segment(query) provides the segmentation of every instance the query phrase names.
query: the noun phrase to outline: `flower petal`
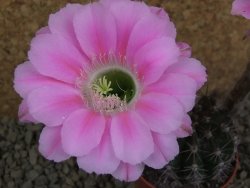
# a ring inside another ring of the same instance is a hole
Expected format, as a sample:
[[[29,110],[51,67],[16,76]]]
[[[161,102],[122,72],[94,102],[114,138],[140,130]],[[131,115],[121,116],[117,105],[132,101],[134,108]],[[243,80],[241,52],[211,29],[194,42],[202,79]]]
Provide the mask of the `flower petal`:
[[[137,103],[136,107],[136,111],[145,121],[151,130],[159,133],[166,134],[176,130],[181,126],[184,113],[183,107],[181,105],[174,97],[166,95],[167,94],[152,93],[148,93],[141,96],[141,97]]]
[[[25,63],[18,65],[18,66],[15,71],[14,82],[14,87],[17,92],[24,98],[28,96],[28,95],[31,91],[40,87],[56,85],[57,84],[61,82],[56,80],[55,79],[44,76],[37,72],[33,65],[29,62],[25,62]]]
[[[133,57],[136,52],[143,46],[147,43],[157,38],[164,37],[162,36],[174,38],[172,33],[175,28],[173,24],[170,24],[167,19],[160,19],[157,15],[151,14],[150,16],[146,16],[138,22],[137,23],[134,27],[132,31],[128,42],[127,53],[127,57],[129,58]],[[145,32],[145,27],[146,29],[147,32]]]
[[[73,25],[73,19],[77,11],[78,12],[84,6],[80,4],[67,4],[65,8],[63,8],[59,11],[54,14],[51,14],[49,18],[49,22],[48,24],[50,29],[52,33],[57,34],[62,36],[66,39],[72,44],[80,51],[81,51],[81,48],[79,43],[76,37]]]
[[[109,7],[113,5],[114,3],[122,1],[127,1],[129,0],[99,0],[100,2],[101,3],[106,6]],[[131,1],[129,1],[129,2],[130,2]]]
[[[189,116],[190,115],[185,115],[183,119],[183,122],[181,126],[178,130],[175,131],[175,135],[179,138],[183,138],[191,135],[193,131],[192,128],[191,123],[192,125],[192,122]]]
[[[149,158],[144,161],[145,164],[153,168],[158,169],[163,168],[169,161],[173,160],[175,156],[179,153],[179,147],[176,136],[172,133],[165,135],[160,134],[156,133],[153,133],[153,136],[155,145],[154,149],[155,148],[154,152]]]
[[[156,92],[169,95],[174,97],[182,104],[185,109],[186,112],[190,111],[194,106],[195,102],[197,87],[197,85],[195,81],[191,78],[182,74],[171,73],[167,74],[164,74],[159,80],[159,81],[151,85],[147,88],[146,87],[146,91]]]
[[[114,153],[110,135],[110,122],[106,120],[106,126],[101,140],[98,146],[92,150],[86,155],[82,157],[77,157],[77,162],[80,168],[81,168],[89,173],[95,172],[96,173],[101,174],[105,174],[114,172],[117,168],[120,162],[117,158]]]
[[[29,122],[38,123],[38,121],[33,118],[29,111],[28,104],[27,106],[27,101],[28,100],[24,99],[23,100],[19,107],[18,116],[20,121],[23,122]]]
[[[232,7],[231,14],[234,15],[240,15],[248,19],[250,19],[250,1],[248,0],[235,0],[232,5]]]
[[[70,156],[64,152],[63,148],[62,150],[61,135],[61,126],[57,126],[59,127],[44,127],[41,133],[39,141],[39,152],[46,158],[50,160],[52,160],[56,162],[60,162],[69,158]]]
[[[31,49],[29,52],[29,58],[32,64],[40,74],[47,76],[69,83],[74,84],[76,79],[79,75],[82,67],[87,61],[73,45],[69,42],[63,38],[57,35],[53,34],[40,34],[33,39],[31,43]]]
[[[105,127],[105,119],[103,116],[87,110],[82,109],[76,111],[69,116],[63,124],[62,133],[62,142],[64,150],[67,153],[74,156],[82,156],[87,154],[99,144],[103,135]]]
[[[169,15],[168,14],[164,9],[164,8],[155,7],[151,6],[150,8],[151,12],[157,16],[159,18],[165,21],[165,23],[169,25],[168,30],[167,32],[169,37],[176,38],[176,31],[174,23],[170,21]]]
[[[150,7],[151,12],[158,16],[160,18],[167,19],[165,18],[169,19],[168,15],[163,8],[155,7],[151,6],[153,7]]]
[[[168,14],[164,9],[165,8],[154,7],[152,6],[150,7],[151,13],[155,14],[159,19],[160,19],[167,25],[166,32],[167,36],[175,39],[177,34],[175,26],[173,22],[171,22],[171,21]]]
[[[121,55],[126,55],[126,51],[128,42],[131,32],[138,21],[150,13],[150,12],[149,8],[145,5],[145,3],[140,2],[122,1],[116,2],[118,1],[114,1],[111,3],[110,1],[110,10],[114,16],[116,22],[117,32],[117,50],[120,56]],[[126,19],[124,19],[124,15],[126,15]]]
[[[136,65],[136,68],[138,72],[139,77],[143,78],[143,82],[147,85],[154,82],[159,79],[168,66],[174,63],[178,60],[179,54],[179,49],[176,44],[174,39],[169,37],[162,37],[153,40],[149,42],[141,48],[137,52],[131,62]]]
[[[144,121],[134,112],[123,112],[125,113],[120,113],[114,116],[111,123],[111,136],[112,142],[116,156],[121,160],[128,163],[133,164],[137,164],[141,162],[147,158],[153,151],[153,142],[152,138],[151,133]]]
[[[184,42],[178,42],[177,44],[181,52],[181,56],[185,57],[190,58],[192,54],[192,49],[190,45]]]
[[[87,55],[91,59],[97,56],[105,54],[109,54],[110,52],[114,52],[116,48],[116,28],[115,21],[113,17],[110,12],[102,4],[98,3],[93,3],[83,7],[81,11],[76,14],[73,21],[76,36],[83,50]]]
[[[116,178],[122,181],[126,181],[129,182],[137,180],[142,174],[144,167],[144,165],[143,164],[131,165],[130,164],[121,162],[119,166],[115,172],[112,175]]]
[[[82,99],[80,95],[76,89],[67,85],[63,84],[59,85],[59,83],[57,86],[49,87],[42,87],[38,89],[35,90],[29,94],[27,102],[29,107],[30,113],[34,118],[40,122],[44,123],[47,126],[57,126],[61,125],[66,118],[70,114],[76,110],[84,107],[84,105]]]
[[[51,32],[48,26],[47,26],[40,28],[36,33],[36,35],[45,34],[50,34]]]
[[[206,68],[197,60],[193,58],[180,58],[178,62],[172,65],[166,70],[165,74],[173,73],[184,74],[194,79],[197,83],[198,88],[197,89],[201,88],[203,85],[207,80]]]

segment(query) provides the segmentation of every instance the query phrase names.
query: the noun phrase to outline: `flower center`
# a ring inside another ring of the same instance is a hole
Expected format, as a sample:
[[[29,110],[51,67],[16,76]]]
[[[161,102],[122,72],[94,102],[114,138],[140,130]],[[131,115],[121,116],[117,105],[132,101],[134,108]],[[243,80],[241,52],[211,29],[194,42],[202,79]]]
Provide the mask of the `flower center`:
[[[88,87],[90,91],[87,96],[88,102],[92,108],[96,111],[107,114],[124,111],[131,103],[135,97],[137,93],[137,85],[135,77],[126,68],[118,66],[114,66],[112,67],[107,67],[98,71],[90,80]]]
[[[136,87],[133,79],[129,74],[122,70],[116,69],[112,69],[107,71],[99,73],[96,78],[92,83],[94,91],[95,91],[105,97],[107,96],[114,95],[119,97],[119,99],[128,103],[132,100],[135,94]]]

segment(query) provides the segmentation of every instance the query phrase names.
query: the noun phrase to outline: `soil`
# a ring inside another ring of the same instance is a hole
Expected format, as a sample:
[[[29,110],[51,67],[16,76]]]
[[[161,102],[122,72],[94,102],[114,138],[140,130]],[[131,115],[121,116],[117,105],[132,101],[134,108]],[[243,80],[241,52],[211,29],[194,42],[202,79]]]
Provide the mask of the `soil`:
[[[31,136],[35,140],[33,144],[26,146],[24,142],[27,132],[26,127],[19,132],[13,133],[8,139],[6,133],[16,132],[14,127],[20,125],[16,122],[18,106],[20,102],[20,98],[13,89],[13,79],[15,67],[19,64],[27,60],[27,53],[29,49],[29,44],[35,33],[39,28],[45,26],[50,14],[57,11],[67,3],[74,3],[72,2],[84,3],[90,0],[59,0],[55,1],[51,0],[5,0],[0,2],[0,60],[1,64],[0,69],[0,113],[1,127],[4,127],[4,132],[0,132],[0,165],[5,165],[7,159],[11,156],[13,160],[9,161],[10,165],[0,166],[0,188],[3,179],[7,177],[8,183],[3,187],[18,187],[24,184],[23,188],[35,185],[35,179],[42,176],[39,181],[51,183],[43,170],[32,182],[25,183],[27,179],[26,175],[30,170],[42,168],[47,165],[52,165],[52,171],[59,172],[61,168],[37,157],[39,162],[40,167],[35,167],[36,164],[29,166],[26,171],[18,172],[21,167],[17,160],[22,157],[18,155],[13,147],[20,147],[24,153],[19,155],[39,155],[37,150],[38,136]],[[210,92],[208,93],[216,92],[220,98],[226,96],[239,78],[250,58],[250,43],[248,39],[243,40],[247,29],[250,29],[250,21],[240,17],[232,16],[230,13],[232,0],[146,0],[148,4],[165,8],[168,12],[172,20],[176,24],[177,30],[177,37],[178,41],[184,41],[192,45],[193,57],[198,58],[207,68],[209,77],[207,85],[203,89],[203,93]],[[241,170],[236,181],[237,185],[234,187],[250,187],[249,171],[250,157],[249,122],[249,105],[243,108],[241,104],[242,110],[239,115],[245,114],[244,118],[238,120],[239,124],[238,128],[241,134],[242,140],[240,147],[242,166]],[[58,181],[58,187],[66,181],[63,175]],[[29,148],[34,148],[33,154],[27,153]],[[34,135],[38,134],[41,131],[36,129]],[[90,179],[90,183],[96,182],[96,180]],[[25,146],[15,146],[19,143]],[[120,187],[111,182],[114,187]],[[11,164],[16,162],[12,169]],[[42,185],[34,187],[47,187]],[[14,180],[17,177],[18,181]]]

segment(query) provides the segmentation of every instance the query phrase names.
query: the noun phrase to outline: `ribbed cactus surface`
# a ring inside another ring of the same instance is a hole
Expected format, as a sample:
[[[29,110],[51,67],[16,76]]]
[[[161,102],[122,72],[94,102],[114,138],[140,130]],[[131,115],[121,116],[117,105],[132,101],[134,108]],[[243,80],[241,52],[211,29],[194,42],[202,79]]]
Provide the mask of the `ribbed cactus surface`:
[[[218,187],[225,182],[230,175],[231,175],[237,151],[238,140],[236,136],[231,118],[229,116],[228,110],[219,109],[212,97],[202,97],[197,104],[191,113],[193,132],[192,136],[184,138],[178,140],[180,147],[180,153],[170,164],[159,170],[155,170],[148,168],[145,171],[145,177],[155,184],[157,188],[165,188],[169,187],[173,188],[182,187],[188,188],[189,187]]]

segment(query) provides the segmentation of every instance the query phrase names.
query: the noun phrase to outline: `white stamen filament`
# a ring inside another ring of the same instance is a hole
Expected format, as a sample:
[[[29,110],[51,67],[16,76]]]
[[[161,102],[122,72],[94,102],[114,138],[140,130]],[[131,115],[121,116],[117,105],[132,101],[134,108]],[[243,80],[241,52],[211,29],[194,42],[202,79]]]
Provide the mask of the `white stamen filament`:
[[[113,95],[104,96],[101,94],[97,92],[93,92],[90,96],[91,99],[90,104],[91,106],[95,111],[103,113],[108,114],[115,112],[120,112],[126,110],[126,107],[127,105],[125,100],[121,100],[117,95],[111,94]]]

